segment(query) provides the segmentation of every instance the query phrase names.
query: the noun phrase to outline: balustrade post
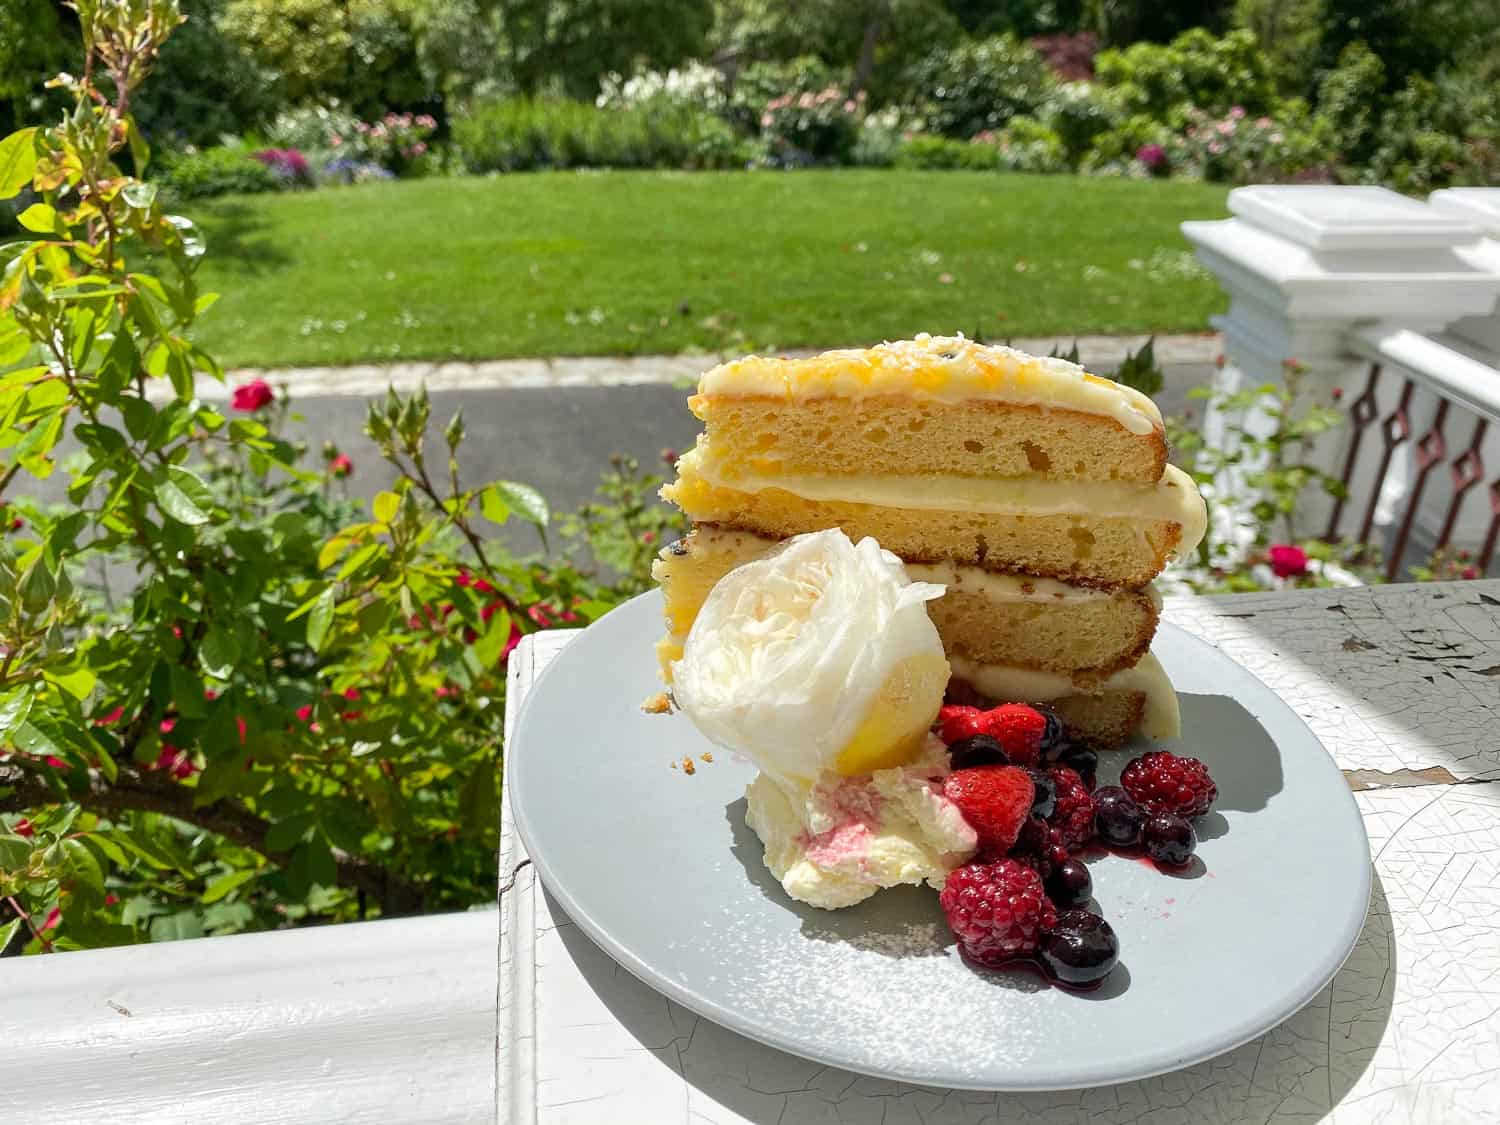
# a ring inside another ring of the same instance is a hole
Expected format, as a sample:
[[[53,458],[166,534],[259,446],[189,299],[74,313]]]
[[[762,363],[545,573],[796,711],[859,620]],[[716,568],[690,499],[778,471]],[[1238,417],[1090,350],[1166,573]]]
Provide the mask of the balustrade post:
[[[1219,280],[1231,298],[1229,311],[1213,320],[1225,338],[1225,363],[1216,376],[1215,389],[1227,393],[1270,383],[1284,386],[1290,361],[1295,361],[1302,405],[1338,403],[1354,419],[1323,438],[1312,451],[1312,463],[1337,477],[1347,472],[1352,499],[1340,506],[1329,496],[1309,493],[1296,517],[1300,535],[1317,535],[1332,527],[1340,535],[1353,535],[1367,522],[1364,498],[1380,493],[1370,532],[1385,549],[1404,515],[1397,500],[1409,491],[1417,468],[1413,444],[1427,433],[1438,403],[1423,388],[1404,391],[1400,375],[1370,384],[1370,361],[1350,349],[1351,330],[1377,322],[1432,333],[1465,316],[1489,313],[1500,293],[1500,270],[1464,252],[1481,237],[1473,221],[1380,188],[1260,185],[1236,189],[1229,194],[1230,220],[1183,223],[1182,229],[1201,261]],[[1232,425],[1264,433],[1270,422],[1254,409],[1241,419],[1205,412],[1205,439],[1222,446]],[[1404,423],[1414,429],[1411,440],[1393,443],[1387,459],[1376,435],[1400,404]],[[1250,504],[1241,475],[1219,483]],[[1451,430],[1447,445],[1458,448],[1468,435]],[[1382,460],[1390,467],[1383,482],[1376,478]]]

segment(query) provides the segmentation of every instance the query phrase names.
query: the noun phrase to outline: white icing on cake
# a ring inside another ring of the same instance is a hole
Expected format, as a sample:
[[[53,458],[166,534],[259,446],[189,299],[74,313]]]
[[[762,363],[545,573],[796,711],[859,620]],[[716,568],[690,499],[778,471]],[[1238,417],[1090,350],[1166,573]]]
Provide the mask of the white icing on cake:
[[[788,398],[855,397],[899,395],[950,402],[981,400],[1072,411],[1109,417],[1132,434],[1144,435],[1162,429],[1161,412],[1147,396],[1129,387],[1089,373],[1079,365],[1054,357],[1038,357],[1003,346],[978,344],[961,336],[935,337],[922,332],[913,339],[884,343],[873,348],[833,350],[805,359],[779,359],[750,356],[719,365],[700,377],[699,392],[706,395],[765,396]]]

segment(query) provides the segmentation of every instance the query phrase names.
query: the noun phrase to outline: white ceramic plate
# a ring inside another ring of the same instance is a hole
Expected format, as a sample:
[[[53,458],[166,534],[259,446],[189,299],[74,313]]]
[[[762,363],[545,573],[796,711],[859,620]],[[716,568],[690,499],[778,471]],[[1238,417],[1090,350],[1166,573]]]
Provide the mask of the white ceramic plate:
[[[846,910],[828,913],[790,901],[763,866],[758,840],[745,826],[743,792],[754,768],[709,746],[684,715],[644,715],[638,704],[658,690],[653,650],[663,619],[654,591],[609,614],[564,648],[530,692],[508,751],[510,798],[518,829],[549,893],[594,941],[636,976],[692,1010],[756,1040],[820,1062],[883,1077],[929,1085],[1019,1091],[1098,1086],[1166,1072],[1228,1051],[1286,1020],[1329,982],[1355,944],[1370,900],[1370,856],[1361,818],[1341,773],[1305,724],[1269,689],[1214,648],[1165,623],[1154,646],[1182,697],[1183,738],[1157,745],[1204,759],[1220,788],[1216,812],[1204,818],[1194,877],[1168,877],[1145,863],[1111,855],[1091,863],[1096,903],[1121,938],[1121,963],[1098,991],[1081,995],[1048,987],[1027,972],[977,973],[959,958],[932,890],[899,887]],[[1101,756],[1100,783],[1112,782],[1137,747]],[[670,767],[686,755],[698,760],[695,775]]]

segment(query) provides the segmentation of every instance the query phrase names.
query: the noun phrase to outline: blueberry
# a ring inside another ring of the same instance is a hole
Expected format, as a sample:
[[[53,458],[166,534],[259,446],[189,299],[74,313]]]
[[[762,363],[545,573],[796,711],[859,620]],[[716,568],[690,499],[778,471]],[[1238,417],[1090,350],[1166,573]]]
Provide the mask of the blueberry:
[[[1100,916],[1084,910],[1073,909],[1059,912],[1055,927],[1043,937],[1039,951],[1040,960],[1051,975],[1062,983],[1078,986],[1091,985],[1103,979],[1119,961],[1119,942],[1111,926]]]
[[[1064,728],[1062,722],[1053,709],[1045,706],[1034,706],[1043,717],[1046,723],[1040,742],[1040,754],[1044,760],[1052,760],[1051,756],[1060,748],[1064,740]]]
[[[1056,759],[1058,764],[1075,770],[1080,776],[1087,788],[1091,790],[1095,787],[1098,756],[1094,751],[1082,746],[1072,745],[1063,750]]]
[[[1054,868],[1044,885],[1046,894],[1059,909],[1066,910],[1085,905],[1092,896],[1092,882],[1088,867],[1078,860],[1071,858]]]
[[[1196,835],[1190,821],[1174,813],[1158,813],[1146,821],[1142,831],[1142,841],[1147,855],[1156,862],[1170,866],[1182,866],[1190,860],[1196,847]]]
[[[1009,759],[1000,743],[993,737],[983,734],[977,734],[957,740],[949,746],[951,765],[954,770],[989,765],[1009,765]]]
[[[1056,802],[1056,785],[1048,774],[1039,769],[1028,769],[1027,773],[1031,777],[1034,787],[1034,798],[1031,810],[1033,815],[1045,818],[1053,814]]]
[[[1134,799],[1120,786],[1105,786],[1097,789],[1093,794],[1096,805],[1095,816],[1095,831],[1100,840],[1109,846],[1126,847],[1139,843],[1146,815]]]

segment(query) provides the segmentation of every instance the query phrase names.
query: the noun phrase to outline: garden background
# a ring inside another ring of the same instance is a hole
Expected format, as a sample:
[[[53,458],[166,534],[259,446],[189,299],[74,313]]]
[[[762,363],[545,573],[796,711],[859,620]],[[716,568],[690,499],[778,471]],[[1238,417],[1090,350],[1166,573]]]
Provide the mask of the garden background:
[[[0,955],[477,906],[492,902],[505,659],[525,632],[593,620],[649,584],[649,561],[678,525],[653,498],[662,466],[616,456],[591,436],[610,405],[595,387],[550,410],[545,438],[507,449],[490,432],[493,417],[525,414],[514,391],[482,396],[481,458],[462,418],[419,391],[372,401],[360,427],[291,401],[278,380],[231,374],[227,402],[203,388],[235,367],[528,357],[721,353],[863,343],[933,328],[996,341],[1031,335],[1202,332],[1222,299],[1176,230],[1182,219],[1219,217],[1233,182],[1374,183],[1409,192],[1500,181],[1500,1],[1241,0],[1223,3],[922,0],[349,0],[183,0],[121,0],[5,0],[0,7],[0,122],[17,130],[0,148],[0,712]],[[1277,431],[1246,440],[1273,468],[1252,481],[1266,497],[1249,552],[1210,543],[1189,580],[1198,589],[1341,580],[1370,561],[1301,539],[1291,517],[1302,490],[1335,485],[1300,469],[1297,449],[1340,420],[1330,404],[1297,409],[1283,397]],[[554,460],[604,473],[594,503],[559,514],[525,480],[529,466]],[[692,425],[656,388],[615,387],[663,418],[663,446]],[[1182,419],[1177,445],[1207,478],[1224,467]],[[1115,374],[1153,392],[1162,378],[1149,350]],[[1465,575],[1466,559],[1450,558],[1427,573]]]

